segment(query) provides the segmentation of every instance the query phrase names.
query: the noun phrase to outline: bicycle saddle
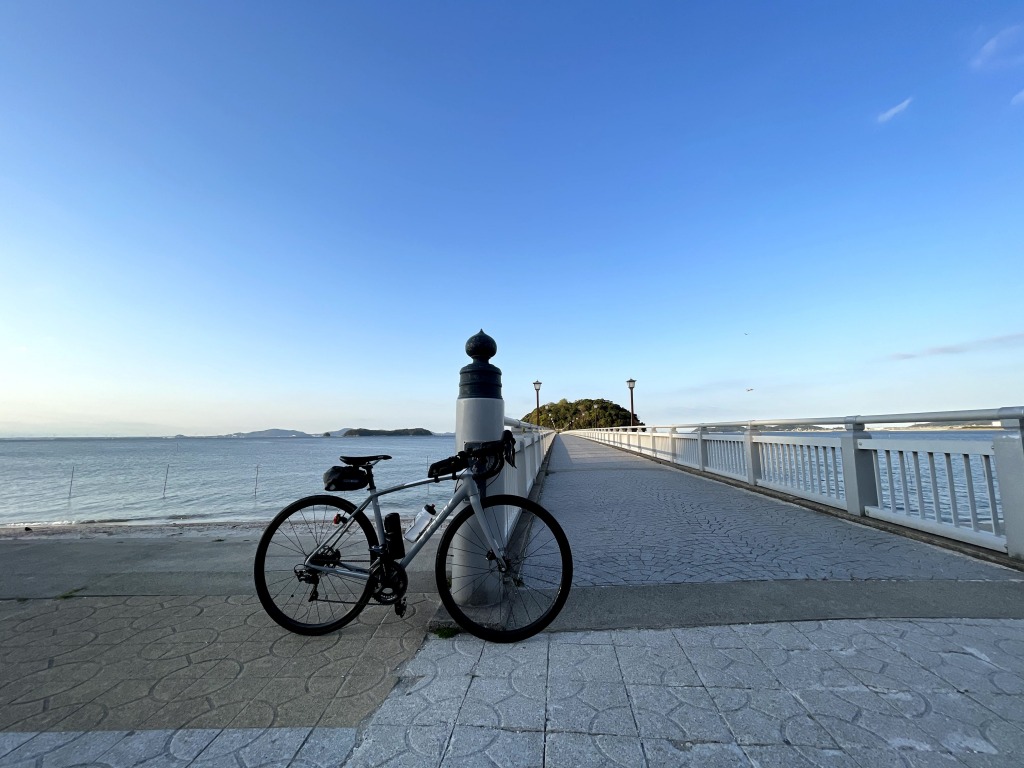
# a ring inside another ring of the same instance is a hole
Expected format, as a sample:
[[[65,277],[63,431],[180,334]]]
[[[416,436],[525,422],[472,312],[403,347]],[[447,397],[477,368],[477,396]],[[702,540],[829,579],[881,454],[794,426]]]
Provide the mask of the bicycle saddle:
[[[388,460],[392,458],[390,455],[375,455],[371,456],[340,456],[339,459],[344,463],[350,466],[367,466],[382,460]]]

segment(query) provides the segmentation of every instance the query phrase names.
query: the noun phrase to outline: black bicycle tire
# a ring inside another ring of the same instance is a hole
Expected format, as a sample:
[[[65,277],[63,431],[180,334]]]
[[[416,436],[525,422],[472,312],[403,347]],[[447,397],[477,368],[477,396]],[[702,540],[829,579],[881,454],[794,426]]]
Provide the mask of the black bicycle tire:
[[[312,506],[324,506],[352,516],[366,538],[367,558],[371,557],[369,547],[377,546],[378,540],[373,527],[362,513],[355,513],[356,506],[345,499],[327,495],[316,495],[297,500],[280,511],[266,528],[258,544],[254,561],[254,579],[257,595],[265,611],[277,624],[294,633],[305,635],[321,635],[335,631],[354,620],[368,603],[372,592],[372,583],[368,579],[362,593],[353,604],[352,608],[341,618],[319,623],[304,622],[291,617],[279,608],[267,584],[265,566],[267,552],[276,531],[296,512]]]
[[[444,532],[438,546],[435,563],[436,584],[441,601],[451,617],[464,629],[474,635],[488,641],[502,643],[516,642],[530,637],[546,628],[557,616],[564,606],[571,588],[573,569],[571,549],[564,531],[552,515],[539,504],[522,497],[511,495],[497,495],[487,497],[483,505],[484,509],[495,506],[516,505],[529,512],[542,522],[551,532],[557,545],[562,570],[555,597],[548,608],[537,618],[524,626],[513,629],[504,629],[484,625],[475,621],[463,611],[452,595],[447,570],[448,551],[456,534],[473,514],[472,507],[467,507],[456,515]]]

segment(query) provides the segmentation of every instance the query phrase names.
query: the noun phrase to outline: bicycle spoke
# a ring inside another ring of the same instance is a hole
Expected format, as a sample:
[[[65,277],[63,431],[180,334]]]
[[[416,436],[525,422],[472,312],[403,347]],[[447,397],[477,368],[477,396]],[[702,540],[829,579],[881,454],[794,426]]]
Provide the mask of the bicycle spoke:
[[[278,515],[261,538],[254,567],[258,595],[263,606],[275,621],[290,630],[305,634],[321,634],[347,624],[362,610],[369,598],[370,580],[364,575],[320,571],[307,565],[307,559],[314,554],[319,558],[316,562],[325,567],[342,566],[362,569],[367,574],[371,562],[370,547],[376,544],[376,537],[365,516],[358,514],[348,502],[330,497],[313,497],[288,506]],[[336,513],[344,517],[347,523],[343,528],[335,529],[333,522]]]
[[[445,606],[456,620],[470,631],[488,640],[509,641],[528,637],[548,625],[564,604],[571,581],[571,558],[563,534],[547,512],[532,502],[517,499],[511,504],[511,497],[495,497],[484,503],[484,513],[498,528],[500,552],[489,555],[491,549],[482,542],[480,531],[472,514],[460,513],[443,536],[438,553],[438,588]],[[509,530],[509,522],[516,521]]]

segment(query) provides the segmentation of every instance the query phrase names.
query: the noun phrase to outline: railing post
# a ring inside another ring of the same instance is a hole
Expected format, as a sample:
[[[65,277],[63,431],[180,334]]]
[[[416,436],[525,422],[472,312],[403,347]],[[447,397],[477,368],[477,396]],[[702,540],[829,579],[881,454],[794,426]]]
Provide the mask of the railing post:
[[[748,423],[744,436],[744,445],[747,474],[747,482],[752,486],[756,487],[757,481],[761,476],[760,459],[758,444],[754,442],[754,438],[759,432],[756,426]]]
[[[708,445],[704,438],[705,433],[703,426],[699,426],[697,430],[698,440],[698,470],[705,471],[708,465]]]
[[[515,495],[524,496],[528,495],[530,482],[529,477],[529,471],[531,462],[528,455],[529,448],[527,442],[527,438],[521,436],[516,439],[516,458],[519,469],[510,476],[513,480],[514,491]],[[506,479],[506,492],[508,489],[508,479]]]
[[[679,458],[677,455],[677,441],[676,437],[677,431],[675,427],[670,427],[668,434],[668,445],[669,443],[668,460],[673,464],[680,464]]]
[[[539,471],[540,462],[538,449],[540,441],[540,436],[532,431],[524,437],[525,444],[524,453],[524,457],[526,461],[525,475],[527,478],[527,495],[535,482]]]
[[[994,439],[995,467],[1002,509],[1008,555],[1017,558],[1024,558],[1024,420],[1017,418],[1001,419],[1001,431]]]
[[[865,424],[858,421],[856,416],[846,419],[845,430],[840,439],[843,470],[843,477],[847,511],[855,516],[865,516],[865,507],[878,505],[878,490],[875,483],[872,451],[857,449],[857,441],[868,436],[865,431]]]

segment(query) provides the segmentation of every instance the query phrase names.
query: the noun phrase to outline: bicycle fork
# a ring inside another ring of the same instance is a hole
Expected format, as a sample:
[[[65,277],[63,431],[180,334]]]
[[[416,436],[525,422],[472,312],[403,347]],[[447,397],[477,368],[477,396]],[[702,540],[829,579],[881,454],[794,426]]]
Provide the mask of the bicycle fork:
[[[506,553],[500,543],[502,539],[493,528],[492,521],[483,508],[481,494],[475,484],[468,492],[468,498],[474,513],[474,518],[478,523],[489,551],[489,560],[493,559],[498,570],[501,574],[505,574],[508,567]]]

